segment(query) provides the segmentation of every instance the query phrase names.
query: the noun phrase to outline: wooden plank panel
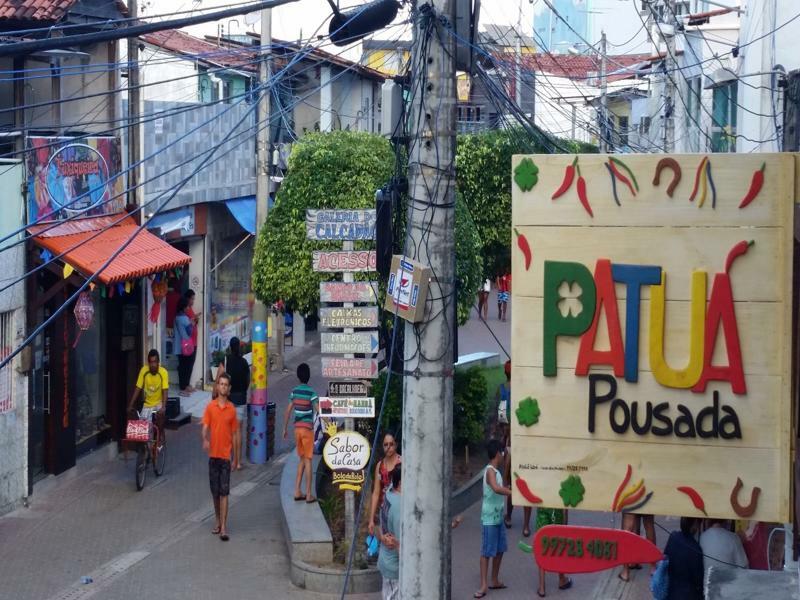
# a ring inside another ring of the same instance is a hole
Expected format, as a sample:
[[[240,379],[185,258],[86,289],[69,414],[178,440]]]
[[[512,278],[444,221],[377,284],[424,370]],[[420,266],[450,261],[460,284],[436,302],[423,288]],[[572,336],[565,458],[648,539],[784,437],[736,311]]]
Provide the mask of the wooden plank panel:
[[[742,351],[745,374],[759,374],[780,375],[783,371],[783,363],[774,356],[774,341],[782,335],[778,325],[784,321],[775,303],[761,302],[736,302],[735,308],[740,338],[749,341]],[[519,365],[542,367],[543,298],[515,297],[512,315],[512,339],[511,352]],[[675,368],[682,368],[688,362],[690,347],[689,329],[690,315],[690,303],[685,301],[667,301],[665,321],[666,332],[664,353],[669,365]],[[650,300],[642,300],[640,308],[640,335],[639,339],[640,371],[650,373],[649,348]],[[559,367],[575,368],[581,337],[560,337],[557,342],[558,360]],[[712,364],[727,364],[725,342],[720,337],[715,347]],[[601,350],[609,349],[607,328],[604,319],[598,330],[596,347]],[[623,343],[626,335],[625,303],[619,302],[619,314]]]
[[[667,274],[666,299],[671,300],[690,300],[691,271],[704,269],[708,274],[708,289],[710,293],[713,274],[723,270],[729,250],[741,240],[754,240],[755,244],[747,253],[736,260],[731,270],[734,298],[738,301],[778,301],[783,299],[786,282],[779,278],[764,278],[763,265],[784,253],[780,229],[770,228],[743,229],[737,228],[724,229],[643,227],[618,228],[554,227],[539,228],[516,226],[518,231],[526,236],[533,253],[533,259],[525,276],[514,277],[512,290],[515,296],[542,296],[545,260],[572,261],[581,263],[594,273],[596,261],[602,257],[614,263],[661,266]],[[525,271],[523,255],[514,244],[512,254],[512,270],[515,275]],[[626,298],[626,287],[618,286],[618,299]],[[649,298],[649,285],[642,288],[642,298]]]
[[[682,178],[671,199],[665,192],[671,179],[671,171],[664,170],[659,188],[652,185],[655,168],[662,155],[618,155],[636,174],[640,189],[634,199],[624,184],[618,181],[617,186],[621,206],[616,205],[613,198],[610,176],[604,164],[607,159],[604,155],[581,155],[578,164],[587,183],[587,195],[595,217],[590,217],[578,200],[575,183],[564,195],[551,201],[552,194],[561,184],[566,167],[575,157],[568,155],[538,155],[530,157],[538,167],[538,181],[531,191],[524,192],[514,185],[513,213],[515,225],[568,225],[612,227],[659,224],[692,227],[768,226],[777,222],[782,202],[793,201],[793,178],[788,180],[779,176],[783,169],[793,171],[793,156],[789,154],[760,154],[738,155],[731,161],[728,156],[710,154],[712,176],[717,192],[716,208],[712,208],[710,196],[701,208],[698,200],[689,201],[698,165],[705,155],[672,155],[681,166]],[[770,164],[765,171],[764,187],[757,198],[741,211],[738,206],[749,187],[753,173],[766,160]],[[515,168],[524,156],[514,156],[512,164]]]
[[[636,421],[641,428],[646,422],[646,404],[657,405],[666,401],[670,407],[662,413],[674,423],[680,413],[677,407],[681,403],[689,409],[695,421],[702,410],[713,405],[713,391],[719,391],[719,404],[718,419],[726,417],[722,406],[728,406],[735,411],[741,428],[741,439],[664,436],[657,436],[650,432],[638,436],[630,425],[623,434],[614,433],[610,425],[611,401],[599,403],[592,412],[589,401],[591,384],[587,377],[575,377],[569,369],[555,377],[544,377],[540,369],[516,366],[512,370],[512,411],[527,397],[536,398],[541,413],[537,424],[529,427],[521,426],[513,415],[511,419],[514,436],[549,436],[555,438],[573,438],[588,437],[597,441],[622,441],[701,446],[721,446],[729,449],[741,447],[778,449],[781,414],[779,406],[770,400],[780,395],[783,383],[782,377],[758,375],[747,378],[749,394],[735,396],[727,383],[719,382],[710,383],[706,393],[698,394],[662,386],[649,375],[641,376],[638,383],[629,383],[617,377],[615,398],[624,400],[628,410],[632,411],[632,403],[637,402]],[[610,392],[610,386],[603,381],[596,384],[596,393],[603,396]],[[625,418],[624,408],[614,408],[615,423],[622,425]],[[702,427],[707,431],[712,427],[712,416],[703,419]],[[594,412],[594,433],[589,433],[589,415]],[[659,427],[665,425],[662,421],[652,420],[652,426]],[[726,424],[725,431],[732,432],[732,427]],[[613,375],[607,369],[604,375]]]
[[[730,449],[722,447],[702,447],[702,460],[695,458],[680,445],[615,442],[598,445],[593,440],[529,437],[515,437],[512,446],[512,472],[517,472],[543,501],[539,506],[565,507],[559,493],[562,482],[571,474],[579,475],[585,490],[583,501],[576,508],[584,510],[609,511],[617,488],[622,481],[629,463],[632,467],[631,485],[643,478],[647,492],[654,495],[641,512],[653,514],[679,514],[703,517],[702,513],[694,508],[689,498],[675,488],[682,486],[692,487],[703,497],[709,517],[736,518],[729,499],[738,476],[745,483],[738,501],[747,505],[753,485],[760,487],[761,492],[753,520],[784,521],[789,518],[789,495],[779,487],[779,470],[783,462],[779,450],[763,449],[738,450],[734,456]],[[512,501],[516,505],[529,505],[514,485]]]

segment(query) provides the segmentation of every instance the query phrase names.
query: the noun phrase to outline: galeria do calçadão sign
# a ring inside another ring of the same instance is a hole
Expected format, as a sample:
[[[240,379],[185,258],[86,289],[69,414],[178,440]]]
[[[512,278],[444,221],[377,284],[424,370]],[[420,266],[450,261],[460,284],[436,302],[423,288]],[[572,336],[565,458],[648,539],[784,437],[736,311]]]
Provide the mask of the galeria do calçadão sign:
[[[782,154],[738,155],[549,155],[515,156],[512,162],[512,438],[513,503],[517,504],[608,511],[769,520],[788,519],[792,471],[791,466],[792,296],[795,158]]]

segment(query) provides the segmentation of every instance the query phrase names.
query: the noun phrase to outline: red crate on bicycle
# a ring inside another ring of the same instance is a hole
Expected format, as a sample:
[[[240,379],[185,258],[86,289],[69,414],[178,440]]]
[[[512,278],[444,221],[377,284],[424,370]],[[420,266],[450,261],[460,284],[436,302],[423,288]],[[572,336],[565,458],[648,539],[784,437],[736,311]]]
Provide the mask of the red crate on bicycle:
[[[153,423],[149,420],[142,419],[138,420],[128,420],[126,431],[125,441],[140,442],[148,442],[153,438],[152,431]]]

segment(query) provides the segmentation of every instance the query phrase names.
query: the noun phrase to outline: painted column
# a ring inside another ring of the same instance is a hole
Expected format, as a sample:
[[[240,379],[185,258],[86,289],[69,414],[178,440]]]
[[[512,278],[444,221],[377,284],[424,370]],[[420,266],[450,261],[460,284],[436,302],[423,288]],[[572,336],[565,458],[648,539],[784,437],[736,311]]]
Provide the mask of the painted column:
[[[267,390],[268,377],[267,372],[268,359],[267,350],[267,327],[266,322],[259,321],[254,323],[253,329],[251,381],[252,391],[248,408],[248,443],[247,447],[248,459],[255,464],[264,464],[267,459],[267,428],[266,409],[268,395]]]

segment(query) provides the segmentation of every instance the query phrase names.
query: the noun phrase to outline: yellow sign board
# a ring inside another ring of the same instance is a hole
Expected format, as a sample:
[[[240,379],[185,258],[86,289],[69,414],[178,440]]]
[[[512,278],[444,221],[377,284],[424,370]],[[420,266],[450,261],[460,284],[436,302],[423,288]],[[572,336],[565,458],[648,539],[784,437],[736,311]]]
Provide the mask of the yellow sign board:
[[[512,167],[513,208],[512,249],[512,457],[515,504],[609,511],[786,521],[790,518],[792,410],[791,406],[792,274],[795,174],[792,154],[713,155],[552,155],[514,156]]]

